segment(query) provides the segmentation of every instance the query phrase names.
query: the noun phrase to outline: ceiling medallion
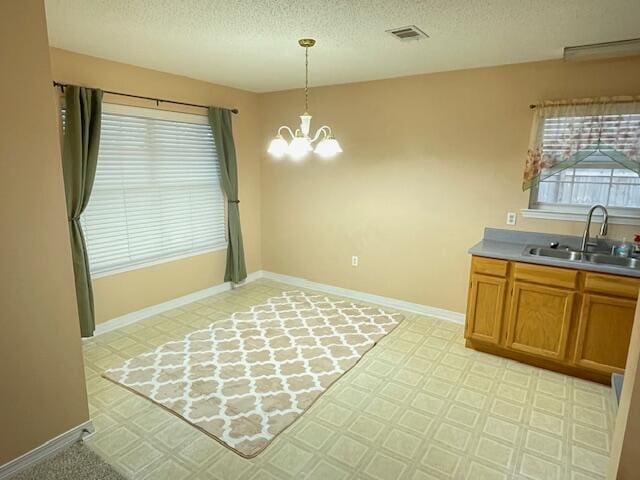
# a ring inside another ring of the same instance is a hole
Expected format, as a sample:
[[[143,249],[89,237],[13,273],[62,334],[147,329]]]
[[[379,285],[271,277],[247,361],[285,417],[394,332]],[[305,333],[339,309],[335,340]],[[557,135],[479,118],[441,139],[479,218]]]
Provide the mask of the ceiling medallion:
[[[324,158],[330,158],[343,151],[337,140],[333,136],[331,128],[325,125],[318,128],[312,138],[310,135],[310,126],[312,117],[308,112],[308,50],[315,45],[316,41],[310,38],[303,38],[298,41],[299,45],[305,49],[305,107],[304,112],[300,117],[300,127],[293,132],[292,129],[285,125],[281,126],[278,130],[277,135],[271,142],[268,149],[268,153],[277,158],[281,158],[286,155],[295,160],[302,159],[311,151]],[[287,132],[292,139],[289,143],[283,136],[283,132]]]

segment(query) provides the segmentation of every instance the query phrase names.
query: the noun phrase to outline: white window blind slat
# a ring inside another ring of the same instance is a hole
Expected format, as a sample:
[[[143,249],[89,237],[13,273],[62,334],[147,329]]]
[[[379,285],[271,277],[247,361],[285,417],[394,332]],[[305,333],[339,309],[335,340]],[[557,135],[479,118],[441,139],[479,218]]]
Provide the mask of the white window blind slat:
[[[81,218],[92,273],[95,274],[134,267],[142,264],[226,246],[224,197],[220,185],[220,170],[211,130],[203,116],[176,115],[178,120],[167,119],[167,112],[162,112],[162,118],[154,118],[154,110],[122,107],[118,106],[114,114],[107,108],[103,109],[100,147],[96,175],[90,200]]]

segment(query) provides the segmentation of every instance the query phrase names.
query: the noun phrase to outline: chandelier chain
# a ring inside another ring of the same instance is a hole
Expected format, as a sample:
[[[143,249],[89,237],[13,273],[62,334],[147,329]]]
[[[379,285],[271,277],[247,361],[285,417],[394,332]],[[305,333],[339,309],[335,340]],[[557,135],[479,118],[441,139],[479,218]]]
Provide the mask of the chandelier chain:
[[[305,113],[309,112],[308,111],[308,47],[305,47]]]

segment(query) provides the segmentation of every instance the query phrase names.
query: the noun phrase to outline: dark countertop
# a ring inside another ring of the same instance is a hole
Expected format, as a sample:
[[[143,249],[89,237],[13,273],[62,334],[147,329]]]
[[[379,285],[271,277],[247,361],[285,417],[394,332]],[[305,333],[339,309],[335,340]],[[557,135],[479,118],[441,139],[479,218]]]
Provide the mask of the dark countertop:
[[[529,245],[546,246],[553,240],[574,247],[579,244],[581,238],[563,235],[543,234],[535,232],[521,232],[509,230],[493,229],[487,228],[483,239],[469,250],[470,254],[477,256],[501,259],[520,262],[598,272],[640,278],[640,270],[633,269],[625,267],[591,263],[584,261],[572,261],[554,258],[524,255],[525,247]]]

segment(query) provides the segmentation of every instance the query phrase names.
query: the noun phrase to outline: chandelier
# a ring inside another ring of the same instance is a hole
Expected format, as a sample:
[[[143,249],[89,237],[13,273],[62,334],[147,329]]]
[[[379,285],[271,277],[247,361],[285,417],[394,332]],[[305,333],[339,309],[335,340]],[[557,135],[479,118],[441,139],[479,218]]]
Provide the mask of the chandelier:
[[[268,149],[268,153],[277,158],[287,155],[293,159],[298,160],[304,157],[311,151],[324,158],[330,158],[343,151],[337,140],[333,136],[331,128],[325,125],[318,128],[312,138],[310,135],[310,129],[312,116],[308,112],[308,50],[315,45],[316,41],[310,38],[303,38],[298,41],[299,45],[305,49],[305,109],[303,114],[299,116],[300,120],[300,127],[293,132],[288,126],[284,125],[279,128],[276,136],[271,142]],[[289,143],[283,136],[283,132],[287,132],[291,139]]]

